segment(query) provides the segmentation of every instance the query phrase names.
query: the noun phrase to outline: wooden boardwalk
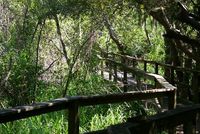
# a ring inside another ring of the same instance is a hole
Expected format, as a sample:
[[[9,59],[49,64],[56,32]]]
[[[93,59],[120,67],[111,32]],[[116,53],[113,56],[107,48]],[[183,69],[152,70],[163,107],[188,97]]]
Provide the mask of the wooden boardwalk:
[[[127,86],[128,91],[134,91],[145,90],[152,89],[154,85],[148,86],[144,83],[140,84],[139,86],[143,88],[138,88],[138,84],[134,77],[129,73],[127,73],[127,85],[124,85],[123,79],[124,75],[124,73],[120,71],[118,71],[117,74],[117,84],[118,84],[123,88],[125,86]],[[105,133],[107,133],[112,134],[130,134],[130,133],[127,128],[130,126],[130,123],[123,123],[119,125],[116,125],[108,127],[107,132]],[[114,76],[110,73],[107,71],[102,72],[104,73],[100,72],[98,73],[101,74],[105,80],[112,81],[114,81]],[[158,103],[157,104],[160,109],[160,111],[167,111],[167,106],[168,98],[165,98],[163,103],[162,106]],[[175,132],[177,134],[184,134],[184,130],[183,125],[180,125],[176,127]],[[200,119],[196,121],[196,130],[195,134],[200,134]],[[157,100],[156,100],[157,102],[159,101]],[[100,132],[102,131],[100,131],[98,132],[102,133]],[[178,106],[179,108],[179,103]],[[102,132],[103,133],[104,133],[106,132]]]
[[[94,132],[86,133],[89,134],[163,134],[161,133],[166,134],[169,132],[171,134],[183,134],[185,131],[185,134],[199,134],[198,121],[196,125],[196,130],[194,128],[192,133],[191,128],[193,127],[195,128],[193,125],[194,121],[190,122],[190,120],[195,120],[196,116],[195,115],[194,109],[195,109],[200,112],[200,105],[192,105],[194,106],[190,106],[167,111],[152,116],[146,117],[141,116],[140,118],[136,117],[128,119],[126,122],[119,124],[110,126],[103,130]],[[183,121],[185,126],[181,125],[178,125],[174,130],[173,126],[178,124],[182,124]],[[170,130],[167,129],[171,128],[170,129]]]
[[[44,114],[55,111],[66,110],[68,111],[68,134],[79,134],[79,127],[80,117],[79,108],[81,107],[98,105],[103,104],[112,104],[117,103],[128,102],[136,100],[145,100],[157,98],[164,98],[165,102],[162,104],[167,104],[167,111],[157,114],[153,116],[149,116],[135,120],[135,118],[128,119],[125,123],[120,124],[108,127],[108,129],[96,132],[91,132],[91,134],[108,134],[119,134],[126,134],[128,126],[137,131],[137,134],[149,134],[153,131],[171,130],[175,127],[179,128],[177,133],[182,133],[182,127],[177,127],[182,124],[184,125],[184,131],[188,134],[194,134],[192,126],[194,122],[198,122],[196,126],[199,126],[199,122],[200,121],[196,120],[200,111],[200,105],[196,105],[186,106],[180,109],[175,109],[176,105],[176,94],[177,88],[171,84],[160,75],[158,75],[158,63],[155,64],[155,73],[147,73],[146,71],[147,69],[146,62],[144,62],[144,70],[140,70],[135,68],[135,67],[124,64],[124,61],[121,63],[111,59],[104,59],[104,63],[109,63],[104,65],[104,67],[110,67],[109,71],[99,72],[106,80],[111,80],[117,83],[122,83],[122,87],[124,88],[124,92],[120,93],[115,93],[103,95],[83,96],[69,96],[62,98],[46,102],[36,103],[32,105],[22,106],[17,107],[13,108],[0,110],[0,123],[4,123],[17,120],[39,115]],[[149,88],[147,84],[143,86],[143,81],[147,81],[146,80],[153,84],[153,89]],[[128,85],[133,86],[127,90]],[[173,74],[171,78],[174,78]],[[134,74],[134,77],[131,75]],[[130,92],[126,91],[130,90]]]
[[[117,74],[117,80],[116,82],[119,87],[122,88],[125,86],[126,86],[128,92],[129,91],[138,91],[152,89],[154,88],[154,85],[147,84],[142,82],[138,84],[138,82],[135,77],[131,76],[133,75],[129,73],[127,73],[127,80],[125,85],[124,82],[124,73],[122,71],[118,71]],[[103,76],[102,74],[99,70],[98,74],[101,75],[102,75],[103,78],[108,81],[115,81],[114,78],[116,76],[112,75],[110,77],[110,75],[108,71],[103,71]]]

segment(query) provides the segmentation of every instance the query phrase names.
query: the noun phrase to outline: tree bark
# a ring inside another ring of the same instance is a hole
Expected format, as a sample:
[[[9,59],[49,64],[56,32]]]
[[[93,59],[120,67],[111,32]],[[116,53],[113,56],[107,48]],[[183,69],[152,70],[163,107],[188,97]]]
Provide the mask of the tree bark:
[[[67,53],[66,46],[62,38],[61,30],[58,17],[56,13],[54,16],[54,18],[56,23],[57,33],[59,37],[61,43],[64,56],[68,65],[70,64],[70,59],[68,57]]]

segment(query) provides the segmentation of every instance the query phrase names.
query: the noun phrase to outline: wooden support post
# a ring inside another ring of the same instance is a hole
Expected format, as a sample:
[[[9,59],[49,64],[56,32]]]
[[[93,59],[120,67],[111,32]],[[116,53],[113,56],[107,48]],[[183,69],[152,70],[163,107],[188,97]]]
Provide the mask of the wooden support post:
[[[156,79],[154,79],[154,88],[156,89],[160,88],[160,84],[158,83]]]
[[[174,85],[175,84],[174,79],[174,68],[171,68],[171,77],[170,75],[171,79],[170,77],[171,81],[171,84]]]
[[[193,96],[194,94],[193,98],[193,101],[196,103],[200,102],[199,101],[198,88],[198,73],[193,72],[192,79],[192,85],[191,83],[192,89],[193,94],[194,92]]]
[[[136,79],[137,83],[137,87],[140,91],[141,90],[142,84],[141,85],[141,80],[140,76],[137,76]]]
[[[101,66],[101,70],[100,68],[101,72],[101,76],[104,77],[103,66],[103,60],[101,60],[100,64]]]
[[[155,74],[158,74],[159,72],[158,67],[158,63],[155,63]]]
[[[132,61],[132,67],[135,68],[136,68],[136,62],[134,58]],[[132,76],[134,79],[136,75],[133,73],[132,72]]]
[[[176,108],[176,89],[172,92],[168,93],[168,110],[171,110]],[[170,130],[169,128],[169,134],[175,134],[175,128],[171,128]]]
[[[127,77],[127,71],[124,67],[123,69],[124,73],[123,74],[123,80],[124,88],[124,92],[127,92],[127,85],[128,84],[127,80],[128,82]],[[124,57],[123,60],[124,65],[126,65],[126,59]]]
[[[171,110],[176,108],[176,89],[172,92],[168,93],[168,109]]]
[[[177,88],[180,88],[181,90],[181,94],[179,94],[180,97],[184,99],[189,100],[187,99],[191,100],[191,94],[189,86],[189,83],[190,73],[189,73],[186,71],[182,71],[181,70],[182,74],[183,77],[181,82],[179,77],[179,85],[178,83]]]
[[[175,90],[172,92],[168,93],[168,110],[171,110],[176,108],[176,90]],[[169,134],[175,134],[175,128],[170,128],[168,131]]]
[[[147,72],[147,63],[148,62],[144,61],[144,71]]]
[[[147,72],[147,61],[144,61],[144,72]],[[146,81],[146,77],[145,76],[143,80]]]
[[[117,76],[118,78],[117,73],[117,66],[118,65],[114,64],[114,81],[117,82]]]
[[[109,68],[109,80],[112,80],[112,63],[110,61],[108,66]]]
[[[113,66],[114,76],[113,81],[116,82],[117,82],[117,66],[114,62],[112,65]],[[116,59],[115,60],[115,55],[112,55],[112,60],[115,61]]]
[[[68,133],[71,134],[79,134],[79,117],[78,104],[76,103],[71,103],[71,105],[69,107],[68,122]]]
[[[104,78],[103,65],[104,61],[102,59],[100,62],[100,69],[102,78]],[[104,57],[103,52],[101,52],[101,57],[105,58]]]
[[[163,65],[164,69],[164,78],[168,81],[170,81],[170,69],[168,67],[164,66]]]
[[[183,124],[183,128],[184,134],[196,134],[196,131],[194,125],[193,127],[193,122],[192,121],[188,121]]]
[[[127,78],[127,72],[125,68],[124,71],[124,76],[122,77],[124,77],[123,81],[124,87],[124,92],[127,92],[127,83],[128,85]]]
[[[196,134],[196,130],[198,115],[198,113],[194,113],[192,114],[194,115],[190,116],[191,120],[189,120],[185,122],[184,121],[183,128],[184,134]]]

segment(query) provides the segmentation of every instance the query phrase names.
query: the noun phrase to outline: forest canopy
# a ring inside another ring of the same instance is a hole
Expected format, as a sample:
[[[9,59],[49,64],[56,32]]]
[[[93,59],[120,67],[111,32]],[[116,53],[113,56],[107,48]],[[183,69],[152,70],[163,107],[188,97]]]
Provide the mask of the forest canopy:
[[[1,11],[0,21],[1,21],[0,45],[1,55],[0,63],[1,96],[5,96],[9,100],[14,100],[10,103],[24,103],[34,101],[38,91],[38,85],[41,80],[52,82],[56,80],[62,85],[63,89],[60,94],[66,95],[71,81],[80,77],[86,77],[89,72],[91,73],[98,64],[97,55],[97,51],[102,51],[126,54],[140,58],[145,58],[159,61],[178,66],[183,66],[190,62],[189,68],[199,68],[199,22],[199,18],[198,14],[199,10],[198,1],[179,1],[167,0],[159,1],[153,0],[149,1],[141,0],[106,0],[102,1],[88,0],[33,0],[22,0],[18,1],[14,0],[2,0],[0,5]]]

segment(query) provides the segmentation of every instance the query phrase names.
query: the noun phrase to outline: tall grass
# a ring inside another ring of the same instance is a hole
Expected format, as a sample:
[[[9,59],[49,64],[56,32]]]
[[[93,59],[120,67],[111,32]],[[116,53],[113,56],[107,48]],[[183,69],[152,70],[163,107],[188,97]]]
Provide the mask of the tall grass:
[[[62,112],[58,112],[47,114],[46,114],[39,116],[33,117],[26,119],[21,120],[8,123],[0,126],[0,133],[3,134],[56,134],[67,133],[67,123],[63,113],[63,110]]]
[[[80,132],[83,133],[88,131],[92,131],[96,130],[103,129],[107,126],[119,123],[125,121],[126,118],[137,115],[138,114],[142,114],[143,108],[140,103],[136,102],[130,103],[124,103],[112,105],[100,105],[80,108]],[[0,124],[0,134],[14,134],[12,133],[19,134],[68,134],[67,110],[62,110],[64,111],[55,112],[25,119],[4,124]],[[114,85],[114,83],[105,81],[98,76],[93,75],[84,81],[75,81],[70,85],[69,94],[72,95],[101,94],[105,94],[113,92],[120,92],[119,88]],[[44,101],[55,98],[59,97],[60,91],[62,91],[59,86],[55,86],[50,85],[50,86],[45,85],[45,86],[41,84],[39,88],[41,88],[37,99],[39,101]],[[80,90],[76,90],[77,87]]]

